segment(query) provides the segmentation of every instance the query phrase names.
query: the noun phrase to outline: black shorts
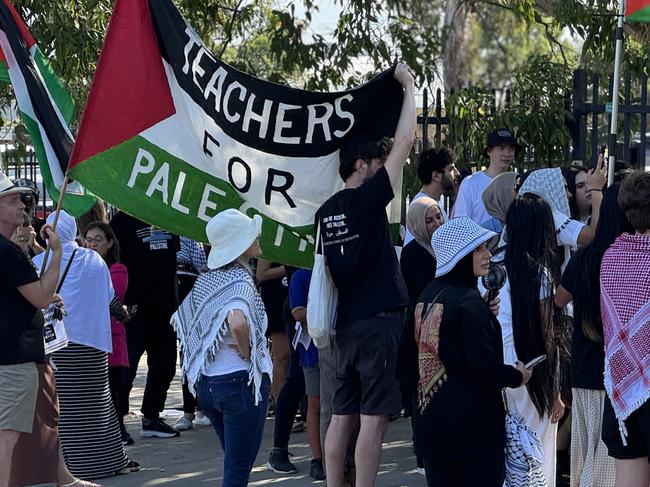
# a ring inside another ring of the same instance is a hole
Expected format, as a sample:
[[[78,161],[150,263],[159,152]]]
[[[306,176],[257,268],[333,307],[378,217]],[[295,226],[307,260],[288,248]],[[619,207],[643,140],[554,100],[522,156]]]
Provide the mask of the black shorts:
[[[265,309],[267,314],[268,324],[265,337],[270,338],[273,333],[286,333],[286,323],[295,324],[295,321],[292,317],[288,298],[285,298],[281,304],[274,303],[269,306],[265,303]]]
[[[336,385],[333,402],[333,415],[391,415],[398,414],[400,409],[400,395],[399,386],[396,376],[396,368],[398,347],[403,325],[403,316],[399,312],[383,313],[371,318],[349,323],[337,329],[335,341],[336,375]]]
[[[612,404],[606,395],[604,404],[602,428],[602,437],[603,441],[607,447],[610,456],[616,459],[631,459],[647,457],[650,451],[650,400],[646,401],[643,405],[629,416],[625,421],[625,426],[627,430],[627,446],[623,445],[618,422]]]

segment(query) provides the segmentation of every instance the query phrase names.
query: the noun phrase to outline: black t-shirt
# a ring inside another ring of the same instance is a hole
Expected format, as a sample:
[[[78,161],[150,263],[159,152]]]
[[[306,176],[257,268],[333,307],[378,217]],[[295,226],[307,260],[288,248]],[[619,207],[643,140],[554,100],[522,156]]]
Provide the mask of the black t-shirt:
[[[263,301],[269,322],[269,328],[282,327],[284,323],[283,318],[283,307],[288,295],[288,279],[286,275],[278,278],[265,281],[259,284],[260,294]],[[282,267],[282,264],[276,263],[271,263],[270,268]]]
[[[178,308],[178,296],[176,272],[177,268],[176,254],[180,247],[180,241],[179,237],[163,230],[157,229],[152,230],[151,225],[130,216],[123,212],[119,212],[110,222],[120,245],[122,262],[129,270],[129,284],[125,298],[125,303],[129,305],[137,304],[164,314],[170,314]]]
[[[603,343],[598,343],[591,340],[583,333],[582,326],[583,303],[576,299],[575,291],[578,287],[581,273],[585,272],[584,265],[584,249],[579,249],[570,259],[564,271],[561,281],[562,286],[573,295],[573,310],[574,320],[571,355],[571,387],[578,388],[600,390],[605,390],[603,381],[605,356]]]
[[[6,365],[33,362],[44,363],[44,352],[43,329],[44,321],[42,312],[30,304],[17,289],[19,286],[40,280],[36,270],[19,247],[4,237],[0,235],[0,365]]]
[[[390,236],[386,208],[394,195],[386,169],[382,167],[374,177],[358,188],[341,190],[324,203],[317,213],[316,222],[320,222],[325,254],[331,274],[339,293],[339,304],[337,316],[337,326],[344,326],[351,322],[371,317],[381,312],[398,309],[408,304],[408,295]]]

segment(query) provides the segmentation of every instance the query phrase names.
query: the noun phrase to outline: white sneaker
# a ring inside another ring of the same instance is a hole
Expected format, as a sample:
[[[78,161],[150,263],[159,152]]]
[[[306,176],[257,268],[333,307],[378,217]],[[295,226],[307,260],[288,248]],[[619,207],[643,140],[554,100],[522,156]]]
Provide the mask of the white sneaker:
[[[421,467],[417,467],[416,472],[417,470],[417,473],[423,476],[426,476],[425,469]]]
[[[209,418],[205,415],[200,416],[196,415],[194,420],[193,421],[194,425],[199,426],[210,426],[211,422]]]
[[[189,419],[184,416],[181,416],[177,421],[174,426],[174,429],[181,431],[188,430],[193,428],[193,424],[192,420]]]

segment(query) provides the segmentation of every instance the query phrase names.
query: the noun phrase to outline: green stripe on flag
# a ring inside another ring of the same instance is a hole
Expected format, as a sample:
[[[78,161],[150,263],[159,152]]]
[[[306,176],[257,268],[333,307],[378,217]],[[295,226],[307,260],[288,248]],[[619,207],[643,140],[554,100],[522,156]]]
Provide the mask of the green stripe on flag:
[[[54,72],[46,58],[36,45],[33,55],[35,63],[44,81],[46,87],[68,126],[72,122],[74,115],[74,105],[71,97],[56,74]]]
[[[21,117],[30,135],[31,140],[39,165],[44,183],[47,191],[55,204],[58,200],[60,192],[56,187],[53,181],[38,123],[28,116],[21,112]],[[79,195],[67,193],[64,198],[62,207],[73,216],[77,217],[89,211],[96,202],[96,198],[90,194],[86,195]]]
[[[236,208],[251,215],[256,212],[230,184],[201,170],[174,156],[139,135],[79,164],[70,170],[71,176],[82,183],[86,188],[113,205],[132,215],[149,223],[174,233],[207,243],[205,226],[210,217],[227,208]],[[302,267],[311,267],[313,262],[313,245],[304,238],[312,235],[313,225],[298,227],[288,227],[263,215],[263,229],[260,241],[264,258],[276,262]]]
[[[9,75],[8,68],[6,61],[0,61],[0,82],[4,83],[9,84],[11,83]]]
[[[650,5],[645,7],[638,10],[632,14],[626,17],[626,22],[639,22],[650,23]]]

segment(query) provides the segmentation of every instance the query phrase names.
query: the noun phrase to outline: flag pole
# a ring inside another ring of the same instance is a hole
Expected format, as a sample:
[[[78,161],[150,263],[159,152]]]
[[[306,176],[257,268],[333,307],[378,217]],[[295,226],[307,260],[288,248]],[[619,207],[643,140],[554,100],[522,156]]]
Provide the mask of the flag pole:
[[[617,122],[619,107],[619,97],[620,79],[621,59],[624,35],[625,0],[619,0],[616,34],[615,62],[614,67],[612,95],[612,107],[610,128],[610,132],[608,140],[608,186],[612,185],[614,181],[616,154],[617,126]]]
[[[67,171],[65,172],[63,184],[61,188],[60,193],[55,210],[54,218],[51,226],[54,232],[55,231],[62,206],[63,200],[66,192],[69,179],[67,176]],[[43,259],[43,262],[41,268],[41,274],[42,276],[47,267],[47,263],[51,249],[49,241],[48,241]]]

